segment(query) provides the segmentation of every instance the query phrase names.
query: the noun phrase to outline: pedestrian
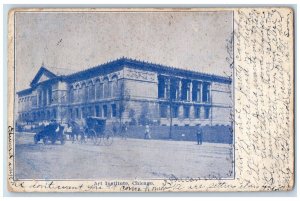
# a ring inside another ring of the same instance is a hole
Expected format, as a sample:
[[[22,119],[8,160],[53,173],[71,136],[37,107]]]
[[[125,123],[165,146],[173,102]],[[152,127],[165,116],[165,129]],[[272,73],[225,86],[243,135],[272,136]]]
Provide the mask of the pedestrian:
[[[67,126],[65,131],[67,135],[68,133],[68,135],[70,139],[70,141],[71,139],[73,144],[75,141],[75,136],[73,132],[73,129],[71,123],[67,123]]]
[[[150,130],[150,128],[148,124],[146,124],[145,129],[144,139],[151,139]]]
[[[200,124],[197,126],[197,134],[196,132],[197,136],[197,143],[198,145],[202,145],[203,137],[203,130]]]
[[[128,140],[127,139],[127,132],[128,128],[127,124],[129,123],[126,122],[122,124],[122,130],[121,128],[122,132],[122,139]]]

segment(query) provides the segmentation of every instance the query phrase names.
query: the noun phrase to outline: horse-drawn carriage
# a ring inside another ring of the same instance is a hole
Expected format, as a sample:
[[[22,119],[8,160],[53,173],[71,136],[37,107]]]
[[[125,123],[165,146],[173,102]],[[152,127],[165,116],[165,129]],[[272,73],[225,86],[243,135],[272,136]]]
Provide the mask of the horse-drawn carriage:
[[[106,120],[105,118],[93,117],[89,117],[87,118],[86,119],[86,127],[85,132],[86,132],[88,137],[91,138],[94,143],[95,144],[99,145],[102,141],[105,145],[110,146],[113,142],[113,132],[109,129],[106,126]]]
[[[71,121],[70,120],[69,125],[72,129],[70,135],[73,142],[76,140],[80,141],[81,143],[85,143],[89,140],[91,140],[95,145],[99,145],[101,143],[108,146],[112,144],[113,142],[113,132],[109,129],[107,128],[106,124],[106,120],[105,118],[95,117],[87,117],[84,123],[79,123],[75,121]]]
[[[100,145],[102,143],[108,146],[113,143],[113,134],[112,130],[108,129],[106,125],[106,119],[97,117],[87,117],[83,122],[69,121],[66,126],[53,122],[47,126],[46,126],[39,132],[34,136],[34,143],[37,144],[42,139],[45,145],[50,141],[53,145],[56,141],[60,141],[63,145],[66,140],[66,135],[68,135],[72,142],[78,141],[82,143],[87,143],[89,139],[91,141],[96,145]]]
[[[44,144],[49,144],[47,143],[51,142],[51,144],[55,144],[56,141],[60,141],[61,144],[65,144],[66,138],[64,134],[64,126],[61,125],[57,123],[51,123],[43,128],[40,132],[37,132],[34,136],[34,143],[36,144],[41,140],[42,140]]]

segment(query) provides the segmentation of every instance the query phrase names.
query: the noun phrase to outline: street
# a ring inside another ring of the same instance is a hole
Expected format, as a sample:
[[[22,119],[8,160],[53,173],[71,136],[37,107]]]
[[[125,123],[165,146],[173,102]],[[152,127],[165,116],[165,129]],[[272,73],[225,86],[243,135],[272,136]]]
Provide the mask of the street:
[[[126,140],[119,138],[114,138],[112,146],[96,146],[89,142],[85,144],[75,143],[68,141],[62,146],[58,141],[55,145],[33,144],[33,134],[16,133],[15,162],[16,167],[15,174],[15,179],[101,179],[161,179],[170,178],[174,176],[178,178],[233,178],[233,162],[232,145],[224,144],[205,143],[196,146],[196,142],[184,141],[152,140],[135,139],[129,138]]]

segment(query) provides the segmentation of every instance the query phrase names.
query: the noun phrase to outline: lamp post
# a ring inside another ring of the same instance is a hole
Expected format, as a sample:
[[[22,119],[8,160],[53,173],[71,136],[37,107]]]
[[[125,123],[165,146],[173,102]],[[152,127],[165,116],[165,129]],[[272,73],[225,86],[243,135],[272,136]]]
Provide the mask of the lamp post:
[[[169,139],[172,139],[172,122],[173,118],[172,111],[172,102],[171,91],[170,89],[169,102],[169,108],[170,106],[169,110],[170,114],[170,118],[169,133]]]
[[[173,106],[172,91],[173,93],[172,89],[172,79],[173,81],[174,82],[174,80],[170,77],[169,80],[168,85],[169,83],[168,87],[169,85],[169,98],[168,96],[169,100],[168,99],[169,103],[169,108],[170,106],[169,110],[170,118],[169,133],[169,139],[172,139],[172,134],[173,118],[173,113],[172,115],[173,110]],[[174,85],[176,84],[173,83]],[[176,86],[173,86],[174,87]]]

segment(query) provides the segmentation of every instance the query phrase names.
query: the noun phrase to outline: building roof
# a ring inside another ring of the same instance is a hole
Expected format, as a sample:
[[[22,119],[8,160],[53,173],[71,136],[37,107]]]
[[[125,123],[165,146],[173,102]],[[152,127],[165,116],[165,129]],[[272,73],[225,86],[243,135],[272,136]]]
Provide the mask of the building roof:
[[[68,75],[76,72],[72,69],[67,68],[63,68],[51,67],[50,70],[51,68],[51,72],[55,73],[57,75]]]
[[[94,76],[99,73],[104,74],[112,72],[122,68],[125,66],[131,68],[156,72],[177,76],[186,76],[190,78],[196,78],[206,80],[226,83],[231,84],[231,78],[229,77],[221,76],[210,74],[194,71],[182,69],[170,66],[166,66],[161,64],[157,64],[149,62],[123,57],[118,59],[111,61],[80,71],[74,73],[74,71],[70,69],[62,68],[51,68],[51,71],[46,68],[42,66],[30,84],[31,88],[37,85],[39,80],[43,74],[48,77],[48,81],[60,79],[72,82],[74,80],[86,79]],[[24,89],[26,90],[19,91],[18,94],[28,93],[31,89]]]
[[[158,72],[168,74],[178,75],[178,76],[182,75],[187,76],[193,78],[202,78],[200,79],[215,81],[220,82],[224,82],[230,84],[231,82],[231,78],[229,77],[221,76],[210,74],[195,71],[178,68],[170,66],[166,66],[161,64],[157,64],[149,62],[123,57],[100,65],[98,65],[69,75],[65,77],[71,80],[80,77],[86,77],[93,76],[98,73],[101,72],[103,73],[115,70],[124,66],[137,69]]]
[[[30,84],[31,87],[36,84],[37,84],[37,83],[42,76],[44,75],[48,77],[50,79],[57,77],[57,75],[47,69],[43,66],[41,66],[41,67],[33,79]]]

